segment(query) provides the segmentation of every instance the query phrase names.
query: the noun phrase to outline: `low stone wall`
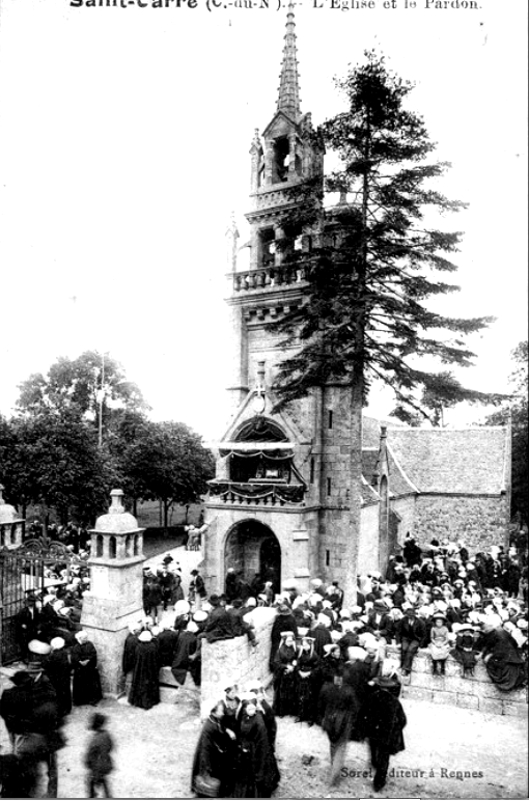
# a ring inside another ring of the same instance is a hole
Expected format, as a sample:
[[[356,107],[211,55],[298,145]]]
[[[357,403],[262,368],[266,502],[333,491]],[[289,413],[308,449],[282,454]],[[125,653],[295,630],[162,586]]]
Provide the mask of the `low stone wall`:
[[[273,608],[257,608],[249,615],[244,618],[254,626],[258,645],[253,647],[246,636],[209,643],[204,639],[202,649],[201,698],[200,707],[202,718],[206,718],[215,702],[223,697],[223,692],[227,684],[237,683],[241,688],[250,680],[260,680],[265,686],[273,679],[268,666],[270,651],[272,625],[277,613]]]
[[[407,677],[402,677],[403,690],[402,695],[403,700],[409,698],[479,710],[491,714],[518,716],[526,716],[528,711],[527,700],[527,691],[523,689],[503,693],[490,680],[484,664],[480,661],[476,664],[473,677],[463,677],[461,665],[450,656],[446,662],[446,676],[436,676],[432,674],[432,660],[426,651],[420,650],[414,659],[412,673]],[[387,656],[399,662],[399,647],[389,646]]]

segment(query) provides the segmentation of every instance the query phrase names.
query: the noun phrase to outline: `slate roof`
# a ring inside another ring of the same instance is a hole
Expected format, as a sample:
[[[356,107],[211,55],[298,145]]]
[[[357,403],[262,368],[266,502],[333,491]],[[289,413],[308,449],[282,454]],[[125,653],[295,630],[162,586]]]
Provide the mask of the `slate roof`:
[[[378,493],[374,488],[369,485],[364,476],[362,478],[361,490],[362,502],[362,506],[370,505],[378,503],[380,501],[380,497]]]
[[[469,495],[488,494],[499,494],[506,489],[508,446],[508,429],[501,427],[489,427],[485,426],[460,430],[446,429],[424,429],[408,428],[388,429],[387,440],[390,452],[398,462],[402,471],[421,493],[465,494]],[[395,492],[394,475],[393,470],[390,479],[391,490]]]
[[[418,488],[402,470],[401,466],[396,460],[390,446],[389,445],[388,450],[389,482],[390,496],[401,496],[403,495],[417,492]]]

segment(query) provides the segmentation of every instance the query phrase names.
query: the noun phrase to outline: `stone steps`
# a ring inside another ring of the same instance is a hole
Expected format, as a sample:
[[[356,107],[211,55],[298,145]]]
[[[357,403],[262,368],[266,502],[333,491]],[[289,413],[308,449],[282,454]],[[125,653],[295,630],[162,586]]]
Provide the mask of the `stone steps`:
[[[482,662],[478,661],[475,668],[473,677],[464,677],[461,665],[450,657],[446,660],[445,676],[432,675],[432,660],[425,649],[419,651],[414,660],[412,672],[409,676],[401,676],[403,688],[402,695],[403,699],[410,698],[439,704],[479,710],[491,714],[526,717],[528,713],[528,692],[525,688],[503,693],[492,683]],[[396,646],[388,646],[387,657],[399,662],[400,658],[400,649]]]

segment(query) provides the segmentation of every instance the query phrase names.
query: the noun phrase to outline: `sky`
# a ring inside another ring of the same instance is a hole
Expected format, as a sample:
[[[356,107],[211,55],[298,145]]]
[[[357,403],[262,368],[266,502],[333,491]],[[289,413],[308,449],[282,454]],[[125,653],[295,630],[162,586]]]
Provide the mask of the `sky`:
[[[222,436],[228,412],[226,385],[232,351],[227,322],[226,231],[233,212],[244,244],[248,235],[244,215],[249,209],[250,147],[255,127],[262,132],[275,113],[286,12],[279,0],[205,0],[155,7],[156,0],[132,0],[122,8],[69,0],[0,0],[0,322],[0,414],[11,414],[18,395],[17,385],[34,372],[46,372],[59,355],[74,358],[88,348],[107,352],[122,363],[129,379],[140,385],[154,419],[184,421],[210,441]],[[391,0],[371,0],[371,5],[342,0],[303,0],[295,5],[302,110],[317,124],[346,107],[332,80],[362,60],[364,51],[375,47],[398,75],[415,83],[409,105],[423,116],[440,159],[453,165],[438,187],[448,196],[468,202],[468,209],[439,224],[464,233],[456,279],[462,290],[446,300],[442,311],[461,316],[493,315],[497,321],[486,331],[468,339],[477,365],[456,374],[464,384],[485,391],[506,391],[511,351],[527,334],[527,0],[447,2]],[[393,398],[377,391],[369,411],[383,417],[392,409]],[[484,414],[461,411],[452,424],[464,424]]]

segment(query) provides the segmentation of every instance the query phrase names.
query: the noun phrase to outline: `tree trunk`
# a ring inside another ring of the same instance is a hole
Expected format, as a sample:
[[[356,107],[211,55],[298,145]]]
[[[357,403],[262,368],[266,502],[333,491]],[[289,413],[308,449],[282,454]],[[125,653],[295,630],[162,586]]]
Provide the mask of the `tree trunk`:
[[[163,522],[164,534],[167,535],[168,533],[168,517],[169,507],[170,503],[168,499],[163,499]]]
[[[137,499],[135,496],[133,499],[133,514],[136,519],[137,517]]]

